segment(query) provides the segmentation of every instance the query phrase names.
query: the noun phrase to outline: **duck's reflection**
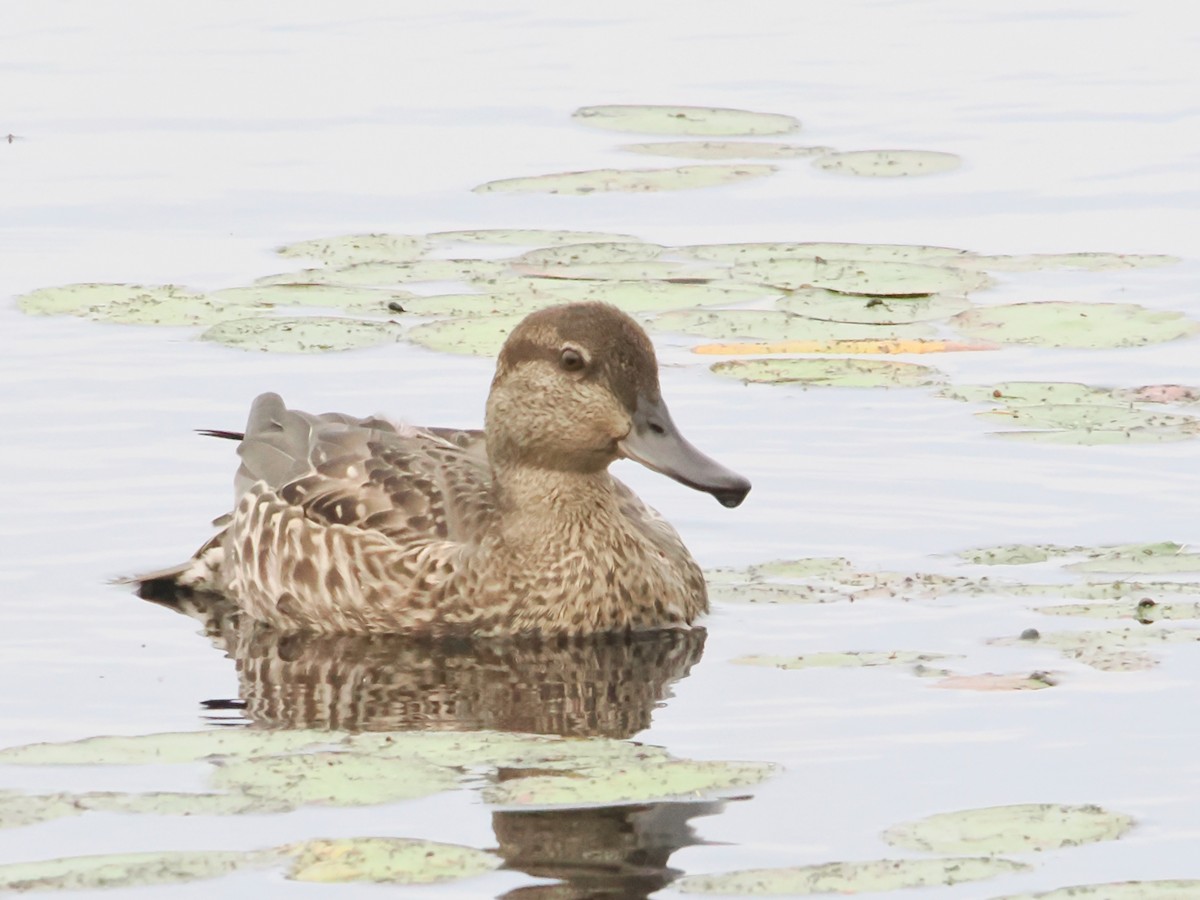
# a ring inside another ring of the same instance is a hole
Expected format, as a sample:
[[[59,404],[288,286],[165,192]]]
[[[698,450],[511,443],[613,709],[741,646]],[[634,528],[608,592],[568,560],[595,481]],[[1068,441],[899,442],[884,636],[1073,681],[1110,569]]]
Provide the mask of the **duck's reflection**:
[[[653,711],[670,693],[670,684],[686,676],[701,655],[706,634],[700,629],[556,640],[423,641],[405,637],[284,634],[244,622],[233,607],[206,595],[183,596],[145,590],[142,595],[202,621],[207,635],[236,662],[242,713],[253,722],[271,727],[328,729],[341,731],[480,730],[627,738],[649,726]],[[680,873],[666,865],[674,851],[697,842],[688,820],[721,811],[722,802],[663,803],[527,812],[494,812],[493,827],[507,867],[559,882],[517,889],[509,897],[644,897],[666,885]]]

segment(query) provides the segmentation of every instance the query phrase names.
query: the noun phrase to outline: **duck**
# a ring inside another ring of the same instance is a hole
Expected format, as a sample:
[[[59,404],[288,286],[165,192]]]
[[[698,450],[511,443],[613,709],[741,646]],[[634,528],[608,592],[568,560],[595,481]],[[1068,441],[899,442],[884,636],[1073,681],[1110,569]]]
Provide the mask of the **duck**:
[[[567,636],[689,628],[709,609],[704,575],[673,526],[608,471],[612,463],[625,457],[735,508],[748,494],[751,482],[702,453],[680,434],[662,397],[654,347],[640,324],[608,303],[578,302],[536,310],[518,323],[502,345],[488,396],[483,430],[418,427],[375,417],[309,413],[288,408],[277,393],[264,393],[253,400],[244,432],[208,431],[238,441],[234,509],[215,523],[220,530],[183,564],[133,579],[143,586],[168,583],[175,589],[218,595],[253,622],[283,632],[452,636]]]

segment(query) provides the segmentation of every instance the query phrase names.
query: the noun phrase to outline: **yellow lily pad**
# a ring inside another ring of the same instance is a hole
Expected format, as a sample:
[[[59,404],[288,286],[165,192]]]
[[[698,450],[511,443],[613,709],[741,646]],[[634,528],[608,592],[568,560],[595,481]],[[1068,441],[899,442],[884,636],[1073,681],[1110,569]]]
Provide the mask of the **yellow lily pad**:
[[[831,152],[832,148],[819,146],[809,146],[772,142],[736,141],[678,141],[623,144],[618,149],[645,155],[698,159],[788,159],[820,156]]]
[[[472,189],[476,193],[540,193],[578,195],[615,191],[626,192],[644,192],[691,189],[729,184],[773,174],[777,170],[776,166],[757,164],[699,164],[671,168],[649,169],[600,169],[501,179],[479,185]]]
[[[1137,304],[1117,303],[1083,303],[1056,301],[1043,301],[978,308],[961,313],[949,321],[960,331],[972,337],[1004,343],[1025,344],[1044,347],[1105,348],[1139,346],[1179,339],[1200,333],[1200,323],[1174,311],[1148,309]]]
[[[578,108],[571,116],[575,121],[593,127],[614,131],[654,134],[707,136],[774,135],[790,133],[800,128],[800,121],[787,115],[724,108],[662,105],[601,105]]]
[[[321,840],[311,840],[284,848],[293,858],[287,877],[292,880],[325,883],[365,882],[395,884],[439,884],[478,876],[499,868],[504,862],[493,853],[462,846],[422,840],[399,838],[370,837]]]
[[[938,174],[955,170],[961,166],[961,158],[954,154],[935,151],[913,150],[866,150],[834,152],[815,159],[813,164],[822,170],[838,174],[871,177],[907,177]]]
[[[1075,806],[1044,803],[1031,803],[947,812],[891,827],[884,832],[883,839],[892,846],[913,850],[943,854],[967,853],[987,855],[1051,850],[1120,838],[1134,825],[1133,817],[1124,814],[1109,812],[1096,805]]]
[[[710,367],[713,372],[720,375],[739,379],[746,383],[801,384],[808,386],[846,387],[919,387],[937,384],[944,380],[944,374],[933,368],[917,364],[892,360],[828,359],[759,359],[722,361]]]

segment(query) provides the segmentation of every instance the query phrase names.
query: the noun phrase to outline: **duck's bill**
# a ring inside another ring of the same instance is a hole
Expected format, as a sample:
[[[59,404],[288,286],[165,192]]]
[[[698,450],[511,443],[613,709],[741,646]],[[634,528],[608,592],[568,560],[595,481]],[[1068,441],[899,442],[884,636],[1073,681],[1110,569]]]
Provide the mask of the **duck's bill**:
[[[694,489],[710,493],[725,507],[736,507],[743,501],[752,486],[749,481],[701,452],[682,437],[673,422],[663,400],[650,400],[640,394],[630,433],[617,444],[623,455]]]

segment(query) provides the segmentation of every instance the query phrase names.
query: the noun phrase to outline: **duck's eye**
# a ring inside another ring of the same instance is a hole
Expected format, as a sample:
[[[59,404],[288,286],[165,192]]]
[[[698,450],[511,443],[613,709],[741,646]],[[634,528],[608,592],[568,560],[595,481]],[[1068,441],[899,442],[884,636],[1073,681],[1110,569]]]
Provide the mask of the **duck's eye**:
[[[586,366],[586,361],[582,353],[573,347],[563,347],[560,356],[560,365],[563,370],[569,372],[577,372],[582,370]]]

